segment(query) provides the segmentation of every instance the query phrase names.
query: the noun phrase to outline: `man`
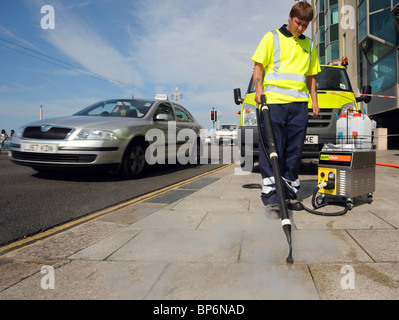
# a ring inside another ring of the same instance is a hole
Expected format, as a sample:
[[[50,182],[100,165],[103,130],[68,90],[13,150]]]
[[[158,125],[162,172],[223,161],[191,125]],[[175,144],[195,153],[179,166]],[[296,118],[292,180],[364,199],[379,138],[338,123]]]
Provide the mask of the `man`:
[[[289,25],[283,25],[280,29],[269,32],[263,37],[252,59],[255,64],[253,76],[256,91],[255,102],[261,104],[261,95],[266,95],[279,158],[280,170],[283,178],[297,191],[300,186],[298,176],[303,146],[306,134],[308,115],[309,91],[312,102],[313,115],[317,116],[319,112],[317,97],[317,91],[316,74],[321,71],[317,55],[317,51],[311,40],[303,34],[313,18],[313,8],[304,0],[293,6],[289,15]],[[261,196],[263,202],[267,207],[278,209],[278,204],[272,167],[265,155],[260,142],[259,164],[263,180],[263,186]],[[260,116],[260,124],[266,146],[267,142],[265,135],[263,115]],[[286,192],[286,199],[293,198],[290,194]]]

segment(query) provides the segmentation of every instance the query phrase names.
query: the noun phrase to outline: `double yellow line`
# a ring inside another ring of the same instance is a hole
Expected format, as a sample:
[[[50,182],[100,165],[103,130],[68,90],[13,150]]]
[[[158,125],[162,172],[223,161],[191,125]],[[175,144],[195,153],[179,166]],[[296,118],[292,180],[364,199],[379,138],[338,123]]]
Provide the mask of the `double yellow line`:
[[[219,171],[234,165],[234,163],[229,164],[201,174],[192,178],[180,182],[164,188],[146,194],[111,207],[91,214],[81,218],[47,230],[38,234],[17,241],[0,248],[0,257],[10,253],[14,252],[38,242],[49,238],[73,228],[91,221],[122,208],[142,202],[165,193],[197,180],[203,177]]]

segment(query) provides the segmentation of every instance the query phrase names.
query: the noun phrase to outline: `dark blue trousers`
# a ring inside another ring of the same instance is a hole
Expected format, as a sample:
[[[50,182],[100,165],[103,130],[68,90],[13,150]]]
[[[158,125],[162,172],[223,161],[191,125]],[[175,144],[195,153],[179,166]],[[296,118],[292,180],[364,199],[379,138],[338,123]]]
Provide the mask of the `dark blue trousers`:
[[[305,138],[308,118],[308,102],[295,102],[295,103],[272,105],[268,105],[270,112],[270,116],[272,124],[279,161],[280,169],[282,177],[290,183],[294,188],[298,189],[300,185],[298,177]],[[278,203],[277,199],[273,171],[272,167],[264,153],[261,141],[259,141],[259,165],[263,181],[263,186],[261,196],[262,200],[265,205],[271,203]],[[266,151],[269,156],[265,125],[262,112],[260,112],[260,126],[262,135],[266,146]],[[286,198],[290,195],[286,193]]]

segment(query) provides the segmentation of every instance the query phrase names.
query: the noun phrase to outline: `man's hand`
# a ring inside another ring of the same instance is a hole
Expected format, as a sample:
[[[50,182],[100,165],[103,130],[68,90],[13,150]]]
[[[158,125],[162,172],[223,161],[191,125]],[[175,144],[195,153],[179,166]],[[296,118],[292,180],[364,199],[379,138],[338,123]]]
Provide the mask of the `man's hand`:
[[[263,91],[259,93],[257,91],[255,97],[255,102],[258,102],[256,103],[261,104],[261,96],[264,95],[265,95]]]
[[[313,113],[313,117],[315,117],[319,115],[319,111],[320,111],[318,104],[313,103],[312,105]]]
[[[264,95],[262,84],[263,65],[259,63],[256,63],[254,68],[253,77],[254,85],[256,93],[255,98],[255,102],[258,102],[256,103],[261,104],[261,96]]]
[[[318,116],[320,111],[319,109],[317,95],[317,85],[316,76],[312,75],[307,77],[307,84],[310,94],[312,102],[313,116],[314,117]]]

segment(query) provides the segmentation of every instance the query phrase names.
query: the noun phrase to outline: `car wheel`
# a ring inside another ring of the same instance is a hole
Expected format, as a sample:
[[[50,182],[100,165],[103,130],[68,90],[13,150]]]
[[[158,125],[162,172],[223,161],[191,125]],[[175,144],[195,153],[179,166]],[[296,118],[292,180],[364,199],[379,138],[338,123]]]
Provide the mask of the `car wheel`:
[[[128,147],[125,153],[122,168],[124,176],[131,179],[136,179],[140,177],[144,174],[147,167],[147,163],[145,157],[145,148],[144,144],[140,143],[131,143]]]

